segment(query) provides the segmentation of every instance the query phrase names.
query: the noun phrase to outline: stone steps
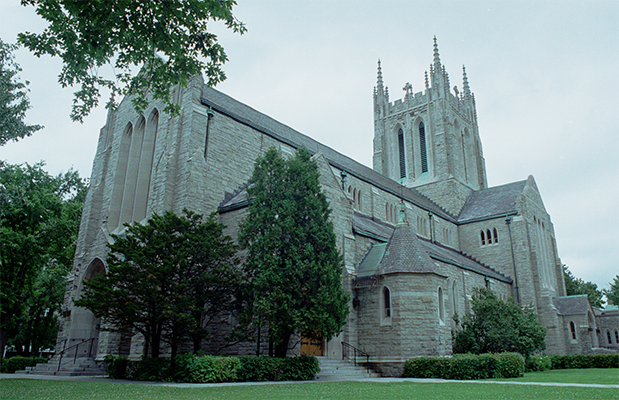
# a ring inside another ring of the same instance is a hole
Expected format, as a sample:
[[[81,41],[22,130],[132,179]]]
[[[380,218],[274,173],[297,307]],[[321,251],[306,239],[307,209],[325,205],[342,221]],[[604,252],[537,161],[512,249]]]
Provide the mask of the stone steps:
[[[328,359],[324,357],[317,357],[320,363],[320,371],[317,376],[317,380],[327,381],[350,380],[373,377],[380,377],[380,375],[370,370],[370,373],[365,367],[358,365],[356,366],[352,363],[341,360]]]
[[[38,364],[34,367],[28,367],[22,371],[16,371],[15,374],[28,374],[47,375],[70,376],[96,376],[105,375],[105,368],[91,358],[81,357],[76,360],[63,358],[61,368],[59,370],[58,365],[59,360],[53,357],[48,363]]]

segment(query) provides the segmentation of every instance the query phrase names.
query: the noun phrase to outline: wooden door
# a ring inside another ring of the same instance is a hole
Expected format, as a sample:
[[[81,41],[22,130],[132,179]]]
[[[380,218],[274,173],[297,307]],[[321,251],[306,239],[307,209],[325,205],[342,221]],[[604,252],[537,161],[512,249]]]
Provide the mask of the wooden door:
[[[305,335],[301,335],[301,355],[305,355],[324,356],[324,339],[314,339],[309,337]]]

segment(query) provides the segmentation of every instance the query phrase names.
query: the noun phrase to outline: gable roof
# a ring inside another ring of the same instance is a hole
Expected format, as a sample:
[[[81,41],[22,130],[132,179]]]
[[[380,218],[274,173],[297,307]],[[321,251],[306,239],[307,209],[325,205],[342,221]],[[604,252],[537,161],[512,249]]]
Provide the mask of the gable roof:
[[[554,297],[553,302],[555,307],[560,315],[582,315],[586,313],[591,310],[591,306],[589,302],[587,294],[581,295],[564,296],[555,298]]]
[[[377,187],[398,197],[403,197],[408,201],[447,220],[455,222],[457,218],[432,201],[415,190],[401,185],[397,182],[376,172],[372,169],[338,152],[254,109],[247,105],[240,102],[225,94],[205,85],[202,90],[201,103],[241,123],[251,127],[273,138],[294,148],[304,147],[313,154],[322,153],[331,165]]]
[[[522,193],[528,180],[524,180],[503,185],[480,190],[472,193],[467,200],[460,213],[457,220],[458,223],[468,223],[508,215],[517,214],[516,205],[517,196]]]

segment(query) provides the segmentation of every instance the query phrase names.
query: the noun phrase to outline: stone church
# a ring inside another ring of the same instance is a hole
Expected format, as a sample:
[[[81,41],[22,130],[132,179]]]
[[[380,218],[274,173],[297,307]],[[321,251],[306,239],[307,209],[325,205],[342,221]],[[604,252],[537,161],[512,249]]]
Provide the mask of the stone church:
[[[384,83],[380,61],[373,96],[374,129],[373,168],[369,168],[238,101],[206,85],[201,77],[195,77],[186,88],[174,88],[174,100],[183,107],[179,116],[171,117],[162,112],[162,105],[154,100],[143,115],[138,115],[128,99],[109,115],[100,133],[87,199],[84,207],[74,265],[68,281],[56,352],[72,347],[79,357],[101,358],[108,353],[138,358],[142,355],[142,339],[129,333],[99,332],[99,322],[88,310],[74,307],[73,301],[81,296],[84,280],[106,272],[107,245],[112,233],[121,234],[124,222],[145,222],[151,213],[187,208],[206,215],[215,210],[233,238],[247,211],[246,185],[252,173],[255,160],[273,146],[286,156],[302,146],[310,151],[320,168],[322,187],[330,203],[337,242],[346,265],[342,284],[351,294],[350,314],[341,334],[331,340],[305,346],[300,337],[292,353],[309,352],[341,360],[343,348],[356,348],[370,355],[371,366],[385,374],[397,374],[406,358],[423,355],[450,355],[453,316],[469,312],[473,287],[492,288],[503,300],[512,297],[519,303],[535,305],[541,323],[547,328],[547,354],[592,352],[599,347],[617,345],[617,340],[606,343],[607,332],[598,328],[602,318],[584,297],[567,297],[552,223],[533,177],[488,188],[475,100],[463,67],[461,89],[450,86],[450,78],[441,60],[435,38],[433,61],[425,75],[425,90],[415,93],[407,83],[404,97],[393,102]],[[226,347],[224,354],[252,354],[255,343]],[[617,315],[607,329],[609,339],[617,338]],[[215,351],[219,339],[214,336],[209,351]]]

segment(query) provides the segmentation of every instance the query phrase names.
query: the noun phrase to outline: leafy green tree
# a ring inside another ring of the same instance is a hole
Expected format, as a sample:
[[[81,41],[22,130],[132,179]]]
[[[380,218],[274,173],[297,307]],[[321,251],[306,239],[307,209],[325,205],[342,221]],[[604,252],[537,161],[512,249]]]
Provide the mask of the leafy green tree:
[[[565,280],[566,292],[567,296],[587,294],[590,302],[593,307],[601,308],[604,303],[602,291],[598,289],[597,285],[591,282],[586,282],[581,279],[574,276],[566,265],[563,265],[564,279]]]
[[[29,125],[24,122],[25,114],[30,107],[29,99],[27,95],[28,91],[27,86],[29,81],[20,82],[18,75],[21,71],[21,68],[14,60],[12,52],[16,49],[15,45],[8,44],[0,40],[0,147],[11,140],[16,141],[21,138],[29,136],[34,132],[43,128],[39,125]]]
[[[228,59],[215,34],[207,30],[209,23],[220,21],[228,28],[241,34],[246,31],[245,26],[233,16],[232,9],[236,2],[232,0],[188,0],[140,1],[115,0],[103,1],[47,0],[21,0],[22,5],[35,7],[36,13],[50,24],[41,34],[26,32],[18,35],[18,41],[37,56],[48,55],[61,57],[63,65],[58,81],[63,87],[81,85],[75,94],[71,116],[73,120],[81,121],[98,104],[101,87],[112,91],[107,107],[115,107],[115,95],[134,95],[133,104],[139,112],[147,107],[146,92],[152,93],[155,99],[163,99],[166,104],[165,112],[178,112],[179,106],[172,103],[170,88],[177,84],[186,85],[190,76],[205,73],[211,86],[225,79],[222,66]],[[100,67],[110,65],[110,78],[105,77]],[[143,71],[136,75],[132,75],[132,69]]]
[[[127,236],[113,236],[115,242],[109,245],[110,253],[107,259],[108,271],[106,275],[99,275],[86,282],[85,294],[75,302],[76,306],[89,308],[97,317],[102,317],[106,329],[119,331],[129,327],[142,334],[147,340],[146,356],[159,357],[162,341],[170,345],[173,359],[181,342],[190,339],[194,341],[194,349],[198,349],[201,341],[207,337],[208,329],[217,317],[234,309],[239,274],[236,269],[236,248],[231,237],[223,235],[224,226],[215,220],[215,214],[211,214],[204,222],[202,215],[184,209],[181,217],[168,210],[162,215],[154,214],[144,226],[139,223],[126,224]]]
[[[510,352],[517,352],[527,357],[535,352],[544,350],[546,346],[544,339],[547,331],[538,320],[533,306],[520,307],[511,297],[508,301],[501,300],[490,290],[483,288],[475,288],[473,294],[471,302],[471,313],[456,321],[460,328],[452,332],[453,346],[453,353],[471,353],[476,354]]]
[[[26,294],[21,316],[16,329],[16,335],[8,340],[8,344],[14,346],[18,355],[33,355],[44,349],[54,347],[58,332],[58,316],[61,310],[66,288],[66,277],[70,270],[69,266],[58,264],[52,261],[49,265],[45,266],[39,273],[30,292]]]
[[[610,290],[604,289],[603,292],[607,299],[609,303],[611,303],[615,305],[619,305],[619,275],[616,275],[613,281],[610,285]]]
[[[340,332],[348,313],[348,296],[342,289],[342,277],[343,263],[337,247],[332,223],[329,219],[331,211],[325,195],[320,188],[318,167],[307,150],[300,149],[293,158],[286,160],[272,147],[255,164],[255,168],[247,190],[250,203],[248,216],[242,224],[239,233],[239,242],[248,249],[244,264],[249,297],[245,309],[245,322],[251,321],[257,330],[262,326],[268,327],[270,340],[275,346],[275,356],[282,357],[286,355],[292,333],[301,333],[313,337],[331,338]]]
[[[58,295],[62,296],[65,288],[51,282],[64,275],[70,270],[73,261],[82,208],[87,188],[85,181],[81,179],[75,170],[54,177],[47,174],[43,169],[43,164],[27,165],[11,165],[0,162],[0,357],[3,353],[7,340],[20,336],[23,344],[46,345],[28,327],[59,310]],[[48,289],[56,292],[45,293]]]

